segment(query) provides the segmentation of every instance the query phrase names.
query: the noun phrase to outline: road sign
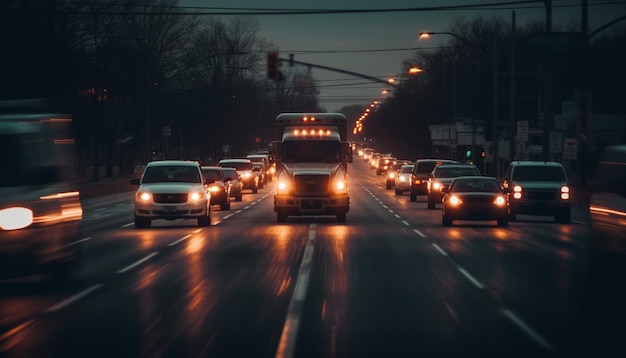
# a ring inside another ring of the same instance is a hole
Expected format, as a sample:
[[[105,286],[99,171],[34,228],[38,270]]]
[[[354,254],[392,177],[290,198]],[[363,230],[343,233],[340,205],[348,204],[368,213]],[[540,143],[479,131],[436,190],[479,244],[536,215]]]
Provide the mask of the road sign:
[[[518,141],[523,142],[527,142],[528,140],[529,122],[526,120],[518,120],[517,123],[517,137]]]
[[[577,141],[575,137],[566,137],[563,141],[563,159],[566,160],[576,160],[577,158]]]

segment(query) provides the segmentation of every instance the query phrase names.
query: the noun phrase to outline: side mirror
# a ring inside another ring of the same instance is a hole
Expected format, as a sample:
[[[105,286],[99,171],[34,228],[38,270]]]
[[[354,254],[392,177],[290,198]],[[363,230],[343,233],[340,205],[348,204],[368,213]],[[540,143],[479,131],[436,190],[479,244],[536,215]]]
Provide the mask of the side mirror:
[[[130,179],[129,184],[134,185],[140,185],[140,179],[136,178],[132,178],[134,179]]]

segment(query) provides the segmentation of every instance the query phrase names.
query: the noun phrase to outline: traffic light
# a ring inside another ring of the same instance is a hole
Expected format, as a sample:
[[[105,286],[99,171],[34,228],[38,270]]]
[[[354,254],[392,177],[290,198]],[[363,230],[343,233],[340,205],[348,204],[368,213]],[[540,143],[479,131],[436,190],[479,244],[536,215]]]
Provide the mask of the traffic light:
[[[280,77],[280,72],[279,68],[280,64],[279,55],[278,51],[271,51],[267,53],[267,75],[268,79],[279,80],[281,76]]]

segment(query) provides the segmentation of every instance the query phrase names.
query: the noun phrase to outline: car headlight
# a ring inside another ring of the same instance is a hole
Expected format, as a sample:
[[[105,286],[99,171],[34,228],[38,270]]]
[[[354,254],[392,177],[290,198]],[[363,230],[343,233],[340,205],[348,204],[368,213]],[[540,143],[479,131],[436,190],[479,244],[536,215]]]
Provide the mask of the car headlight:
[[[139,191],[136,196],[139,201],[147,202],[148,201],[152,201],[152,195],[150,192],[144,191]]]
[[[456,206],[462,204],[462,200],[457,196],[454,195],[450,197],[448,201],[451,205]]]
[[[494,201],[493,203],[497,206],[502,206],[506,204],[506,201],[504,197],[502,196],[498,196]]]
[[[5,230],[16,230],[24,228],[30,226],[33,222],[33,213],[30,209],[22,207],[13,207],[0,210],[0,229]]]
[[[189,195],[189,200],[192,201],[199,201],[205,198],[205,194],[202,192],[191,192]]]
[[[567,186],[562,186],[560,190],[560,198],[564,200],[569,200],[570,198],[570,188]]]
[[[213,185],[215,186],[210,186],[209,189],[210,192],[215,193],[220,191],[223,190],[222,187],[221,187],[217,185]]]
[[[289,192],[290,188],[289,181],[283,178],[282,178],[277,181],[276,188],[277,194],[286,194]]]
[[[522,197],[522,192],[523,190],[521,186],[517,185],[516,184],[513,188],[513,198],[516,199],[521,199]]]
[[[390,178],[391,179],[395,178],[395,173],[391,172],[388,174],[389,179]]]
[[[436,190],[441,190],[442,186],[442,184],[438,182],[434,182],[432,186],[433,189]]]
[[[345,180],[343,179],[339,179],[335,181],[334,185],[334,189],[335,193],[346,193],[347,191],[347,184]]]
[[[404,182],[408,180],[403,176],[399,176],[398,179],[400,182]]]

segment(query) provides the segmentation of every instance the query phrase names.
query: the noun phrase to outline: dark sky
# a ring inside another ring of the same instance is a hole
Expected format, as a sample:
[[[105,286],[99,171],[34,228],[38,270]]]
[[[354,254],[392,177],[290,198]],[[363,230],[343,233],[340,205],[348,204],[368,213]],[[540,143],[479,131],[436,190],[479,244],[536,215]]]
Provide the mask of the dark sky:
[[[414,48],[429,48],[448,40],[445,35],[435,36],[428,40],[418,40],[418,34],[422,31],[445,31],[454,18],[499,15],[510,20],[515,9],[517,25],[521,26],[530,21],[545,19],[546,13],[543,3],[515,5],[503,5],[496,9],[417,11],[403,11],[343,14],[293,15],[256,15],[261,27],[259,35],[275,45],[284,59],[292,52],[296,60],[349,70],[384,79],[399,78],[403,74],[402,61],[411,57],[415,52]],[[507,0],[389,0],[382,2],[378,0],[318,0],[309,2],[292,0],[180,0],[180,5],[212,8],[297,9],[405,9],[439,7],[454,5],[487,4],[511,2]],[[369,104],[376,100],[383,99],[385,86],[349,76],[324,70],[314,69],[312,74],[321,89],[320,102],[330,112],[351,104]],[[589,29],[596,28],[626,14],[626,2],[613,0],[589,0]],[[553,25],[562,27],[573,22],[580,23],[582,0],[553,0]]]

